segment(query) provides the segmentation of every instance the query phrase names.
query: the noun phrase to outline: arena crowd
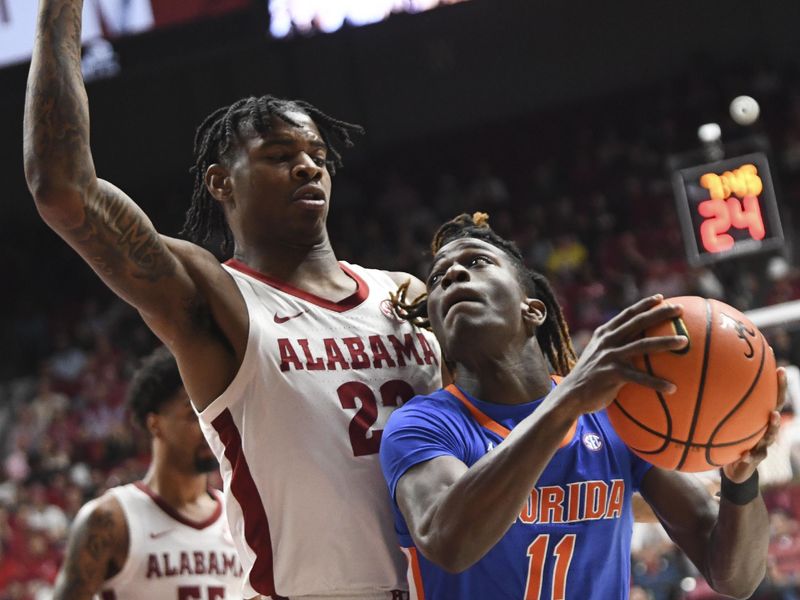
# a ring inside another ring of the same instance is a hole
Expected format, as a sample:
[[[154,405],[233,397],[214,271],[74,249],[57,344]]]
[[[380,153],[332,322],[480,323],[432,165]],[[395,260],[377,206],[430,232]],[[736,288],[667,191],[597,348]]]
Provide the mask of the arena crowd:
[[[368,266],[424,274],[428,259],[425,246],[439,223],[461,212],[480,209],[490,213],[495,229],[519,242],[530,265],[547,274],[558,292],[578,351],[595,328],[638,298],[658,291],[667,296],[691,294],[722,299],[743,311],[800,298],[800,270],[792,253],[731,261],[707,268],[688,267],[665,163],[669,154],[697,146],[694,136],[698,124],[715,119],[732,138],[756,132],[769,137],[787,238],[796,233],[790,210],[800,196],[800,76],[791,68],[752,68],[747,90],[735,85],[742,77],[707,79],[697,75],[674,79],[659,87],[625,92],[624,105],[615,96],[514,123],[500,123],[479,132],[459,132],[445,140],[420,140],[362,161],[335,178],[331,232],[340,257]],[[128,380],[139,360],[157,343],[134,311],[97,287],[48,312],[38,311],[36,301],[18,303],[2,336],[7,378],[0,382],[0,600],[46,599],[61,560],[68,528],[80,505],[108,487],[140,478],[147,463],[148,437],[132,426],[123,401]],[[754,599],[800,599],[800,419],[793,418],[800,405],[800,377],[794,367],[781,437],[762,477],[771,517],[770,571]],[[710,599],[716,597],[657,527],[637,528],[633,556],[632,600]],[[763,118],[753,131],[738,129],[724,116],[728,100],[739,93],[749,93],[761,102]],[[780,364],[800,365],[800,324],[766,331]],[[13,258],[24,264],[28,242],[22,239]],[[169,197],[162,204],[181,205],[182,199]],[[67,270],[86,269],[73,261]],[[158,227],[160,214],[148,212]]]

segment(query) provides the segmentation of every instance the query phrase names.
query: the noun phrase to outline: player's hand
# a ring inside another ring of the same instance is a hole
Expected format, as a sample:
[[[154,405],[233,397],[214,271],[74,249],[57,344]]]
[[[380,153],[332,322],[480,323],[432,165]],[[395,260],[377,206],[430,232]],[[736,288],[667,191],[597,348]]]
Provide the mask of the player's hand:
[[[671,382],[635,368],[632,359],[647,354],[681,349],[689,342],[685,336],[641,337],[645,330],[681,315],[681,306],[664,303],[662,295],[658,294],[641,300],[624,310],[605,324],[597,328],[575,367],[557,388],[559,401],[581,414],[597,411],[609,405],[623,386],[628,383],[635,383],[666,394],[674,393],[677,387]]]
[[[763,436],[753,448],[743,454],[738,460],[723,467],[723,472],[728,479],[735,483],[741,483],[747,480],[756,471],[757,465],[766,458],[769,446],[773,444],[777,438],[781,421],[780,412],[786,401],[787,384],[785,370],[782,366],[777,371],[778,384],[776,404],[776,408],[770,415],[768,426]]]

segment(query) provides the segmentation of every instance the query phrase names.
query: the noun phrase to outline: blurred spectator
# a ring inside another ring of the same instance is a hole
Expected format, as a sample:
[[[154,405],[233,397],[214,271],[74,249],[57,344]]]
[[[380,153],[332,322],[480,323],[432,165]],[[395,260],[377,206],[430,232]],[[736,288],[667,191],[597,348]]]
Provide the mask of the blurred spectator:
[[[800,600],[800,524],[794,516],[780,509],[771,511],[770,518],[771,539],[769,550],[770,559],[768,577],[773,591],[779,600]]]

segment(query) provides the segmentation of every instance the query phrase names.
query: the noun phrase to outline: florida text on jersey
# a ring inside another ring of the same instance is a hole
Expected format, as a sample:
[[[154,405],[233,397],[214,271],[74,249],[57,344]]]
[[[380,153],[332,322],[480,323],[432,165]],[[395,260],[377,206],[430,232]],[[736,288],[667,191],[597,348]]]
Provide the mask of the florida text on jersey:
[[[449,574],[417,552],[397,504],[393,503],[396,531],[407,558],[411,595],[428,600],[482,598],[525,600],[620,600],[628,597],[630,570],[630,542],[633,521],[631,499],[650,465],[633,455],[614,432],[604,411],[580,417],[547,465],[509,531],[481,560],[461,574]],[[467,396],[454,385],[427,396],[417,397],[394,413],[384,433],[380,459],[393,498],[398,480],[410,467],[438,456],[453,455],[469,467],[502,442],[507,432],[535,410],[542,400],[513,406],[488,403]]]

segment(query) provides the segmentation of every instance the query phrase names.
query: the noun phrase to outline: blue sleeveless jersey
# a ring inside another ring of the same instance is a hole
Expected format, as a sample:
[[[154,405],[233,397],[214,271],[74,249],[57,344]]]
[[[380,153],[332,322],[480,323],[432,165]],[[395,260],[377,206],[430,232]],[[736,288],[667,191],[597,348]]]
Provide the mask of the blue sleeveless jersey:
[[[615,600],[628,598],[630,582],[630,544],[633,520],[630,498],[651,466],[631,453],[612,428],[605,411],[581,416],[572,437],[558,450],[544,470],[510,530],[482,559],[461,574],[449,574],[417,552],[395,498],[397,482],[410,467],[438,456],[452,455],[470,467],[503,441],[503,436],[478,424],[464,404],[444,388],[428,396],[417,396],[393,413],[383,433],[380,451],[382,468],[392,495],[396,529],[401,546],[409,559],[409,582],[414,596],[428,600],[491,599],[574,600]],[[476,409],[509,430],[534,411],[542,400],[511,406],[493,404],[466,397]]]

